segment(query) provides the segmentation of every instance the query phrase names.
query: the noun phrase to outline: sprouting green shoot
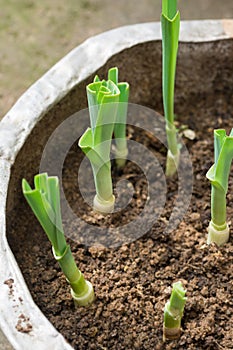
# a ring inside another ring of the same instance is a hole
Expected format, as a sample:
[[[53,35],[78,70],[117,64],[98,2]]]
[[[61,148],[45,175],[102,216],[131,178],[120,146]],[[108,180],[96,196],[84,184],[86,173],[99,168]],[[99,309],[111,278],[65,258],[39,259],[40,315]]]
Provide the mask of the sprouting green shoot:
[[[119,99],[120,95],[120,91],[116,85],[111,80],[105,81],[99,81],[97,76],[92,84],[87,85],[87,92],[89,111],[91,124],[91,128],[88,128],[79,141],[79,145],[82,150],[90,160],[93,172],[96,191],[96,195],[94,199],[94,209],[100,212],[107,213],[113,211],[115,199],[113,193],[111,172],[110,153],[112,137]]]
[[[162,12],[161,17],[163,58],[162,63],[162,74],[163,96],[163,102],[166,125],[168,148],[166,171],[167,176],[171,176],[174,175],[179,164],[179,145],[177,141],[177,132],[174,123],[174,93],[175,81],[176,65],[178,46],[180,22],[180,14],[177,10],[177,0],[162,0]]]
[[[229,136],[226,135],[226,131],[222,129],[214,130],[214,163],[207,173],[206,175],[208,179],[211,183],[211,220],[208,229],[208,235],[207,244],[214,242],[218,245],[221,245],[227,242],[229,238],[229,228],[226,220],[226,196],[228,188],[228,181],[230,170],[231,165],[233,157],[233,128],[231,131]]]
[[[34,181],[35,188],[33,190],[25,179],[22,180],[22,188],[24,196],[35,215],[40,223],[52,245],[53,255],[58,262],[65,276],[71,287],[71,293],[76,305],[86,306],[92,303],[94,299],[94,292],[91,283],[85,280],[83,275],[79,269],[78,269],[72,254],[70,247],[66,242],[62,224],[60,201],[59,181],[57,177],[49,177],[46,172],[35,176]]]
[[[113,131],[116,138],[116,148],[117,158],[124,158],[127,154],[127,147],[125,133],[125,126],[127,110],[126,103],[120,103],[128,100],[129,87],[127,83],[118,83],[118,71],[116,67],[109,70],[107,81],[103,80],[101,81],[97,75],[93,82],[87,86],[87,93],[91,127],[83,134],[79,142],[80,147],[90,160],[94,177],[96,191],[96,195],[94,199],[94,209],[103,213],[113,212],[115,199],[113,193],[111,171],[110,154]]]
[[[183,314],[186,301],[187,298],[185,296],[186,291],[184,289],[181,282],[180,281],[175,283],[174,283],[170,299],[166,304],[164,310],[164,319],[163,336],[163,340],[169,340],[176,339],[180,336],[181,322],[181,321]]]
[[[120,91],[119,103],[118,106],[116,120],[114,126],[114,132],[116,148],[115,151],[116,159],[116,163],[119,169],[125,165],[126,159],[128,152],[126,136],[126,124],[128,104],[129,92],[129,84],[126,82],[118,82],[118,69],[119,68],[115,67],[108,70],[108,79],[112,81],[116,84]]]

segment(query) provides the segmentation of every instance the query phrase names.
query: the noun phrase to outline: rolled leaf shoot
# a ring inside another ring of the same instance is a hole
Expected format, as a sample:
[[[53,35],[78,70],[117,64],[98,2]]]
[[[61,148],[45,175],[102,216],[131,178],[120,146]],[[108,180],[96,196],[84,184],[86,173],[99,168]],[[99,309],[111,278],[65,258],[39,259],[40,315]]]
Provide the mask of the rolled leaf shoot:
[[[163,339],[164,341],[178,339],[180,335],[181,327],[181,320],[183,316],[184,309],[187,297],[186,299],[185,295],[186,291],[184,289],[181,282],[180,281],[175,283],[174,282],[170,299],[166,304],[164,310],[164,316],[163,335]]]
[[[46,172],[35,176],[34,181],[35,188],[33,190],[25,179],[22,180],[22,188],[24,196],[35,215],[45,232],[52,245],[53,254],[60,266],[67,280],[71,287],[71,294],[76,305],[86,306],[92,303],[94,299],[94,293],[92,285],[88,280],[87,282],[76,264],[70,248],[66,241],[62,224],[60,201],[59,181],[57,177],[49,177]]]
[[[207,244],[214,242],[218,245],[221,245],[225,243],[229,240],[229,227],[227,223],[226,212],[226,198],[228,187],[228,182],[231,165],[233,157],[233,128],[231,131],[229,136],[226,135],[226,131],[222,129],[214,130],[214,163],[209,170],[206,175],[211,184],[211,220],[208,229],[208,233]]]
[[[112,212],[114,208],[115,198],[113,194],[110,157],[111,146],[113,131],[116,139],[116,156],[119,160],[118,165],[123,165],[128,152],[125,133],[126,133],[126,125],[127,106],[129,90],[129,85],[126,83],[118,83],[118,68],[111,68],[108,73],[108,81],[100,80],[98,76],[94,77],[94,82],[87,86],[87,95],[91,126],[82,136],[79,142],[79,146],[87,156],[91,163],[94,179],[96,191],[96,195],[94,199],[94,209],[99,212],[106,214]]]
[[[170,176],[174,175],[179,164],[179,158],[180,154],[179,145],[177,141],[177,131],[174,122],[174,95],[175,81],[176,65],[178,46],[180,22],[180,14],[177,10],[177,0],[162,0],[161,29],[162,27],[162,78],[163,100],[164,112],[166,123],[166,128],[168,147],[166,170],[166,175]]]
[[[129,91],[129,84],[126,82],[118,82],[118,69],[119,68],[115,67],[108,70],[108,79],[114,82],[119,89],[120,93],[116,119],[114,126],[115,148],[116,163],[118,168],[122,168],[125,164],[128,153],[127,143],[126,136],[126,125],[128,105]]]
[[[111,80],[105,81],[106,80],[100,81],[98,77],[95,77],[94,82],[87,86],[87,94],[91,128],[88,128],[79,140],[79,145],[90,161],[92,167],[96,191],[96,195],[94,199],[94,209],[99,212],[106,213],[112,212],[114,208],[115,198],[113,194],[111,171],[110,154],[112,137],[117,111],[120,93],[119,89]]]

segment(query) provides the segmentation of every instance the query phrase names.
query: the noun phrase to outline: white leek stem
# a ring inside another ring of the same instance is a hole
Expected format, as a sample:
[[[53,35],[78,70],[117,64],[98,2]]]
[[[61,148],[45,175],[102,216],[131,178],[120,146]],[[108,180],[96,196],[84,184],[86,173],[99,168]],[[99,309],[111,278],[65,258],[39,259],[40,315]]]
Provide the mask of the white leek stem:
[[[174,175],[177,171],[179,164],[180,153],[179,149],[178,151],[175,155],[170,152],[172,151],[168,150],[167,154],[166,171],[166,176],[168,176],[169,177]]]
[[[226,228],[222,230],[217,230],[215,225],[214,225],[211,220],[208,229],[208,233],[207,244],[215,243],[219,246],[225,244],[229,239],[229,227],[227,223],[226,224]]]
[[[80,306],[87,306],[91,304],[94,301],[95,297],[94,290],[92,284],[88,281],[86,281],[86,288],[84,293],[80,295],[75,294],[75,293],[71,287],[71,294],[73,298],[75,305]]]
[[[128,151],[127,146],[125,149],[121,150],[119,150],[116,146],[115,153],[115,161],[118,168],[120,168],[124,167],[125,164],[127,159],[128,153]]]
[[[167,340],[174,340],[179,338],[180,337],[180,333],[181,333],[180,327],[174,328],[169,328],[165,327],[164,323],[163,325],[163,341],[165,342]]]
[[[111,196],[109,200],[105,200],[101,198],[97,195],[94,197],[93,206],[94,210],[103,214],[108,214],[114,211],[115,197],[114,195]]]

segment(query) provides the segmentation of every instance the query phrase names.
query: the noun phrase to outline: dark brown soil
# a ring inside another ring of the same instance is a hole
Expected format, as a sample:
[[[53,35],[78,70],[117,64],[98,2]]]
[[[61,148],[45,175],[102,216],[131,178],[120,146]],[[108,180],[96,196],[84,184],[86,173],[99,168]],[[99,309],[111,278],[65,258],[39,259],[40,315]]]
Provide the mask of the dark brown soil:
[[[116,350],[153,349],[233,349],[233,289],[232,282],[233,244],[232,235],[229,242],[222,247],[206,244],[206,230],[210,217],[210,186],[205,176],[213,161],[213,128],[222,127],[229,129],[231,124],[230,106],[216,106],[205,110],[201,103],[187,116],[179,116],[180,124],[188,124],[191,129],[195,129],[196,137],[193,141],[185,139],[193,164],[193,188],[190,206],[182,222],[173,232],[167,232],[165,228],[172,210],[177,193],[177,179],[168,179],[166,204],[158,220],[149,231],[136,241],[113,248],[107,248],[102,245],[88,247],[82,243],[82,238],[78,243],[70,240],[71,247],[78,265],[87,279],[93,283],[97,300],[88,308],[75,308],[66,281],[52,255],[50,244],[28,208],[23,201],[18,213],[12,213],[8,221],[12,223],[9,235],[9,242],[23,272],[26,281],[35,301],[45,315],[75,349],[112,349]],[[75,144],[66,159],[63,176],[63,184],[66,196],[72,208],[84,220],[95,226],[112,227],[120,226],[135,218],[145,206],[148,190],[145,176],[134,162],[128,162],[124,170],[118,173],[113,165],[113,177],[114,183],[126,178],[131,182],[135,190],[131,201],[123,211],[105,217],[94,213],[88,205],[84,203],[76,185],[78,163],[83,159]],[[179,280],[183,282],[188,297],[182,322],[182,332],[180,340],[162,343],[163,308],[170,295],[171,284]],[[164,169],[166,156],[166,148],[148,134],[134,128],[128,128],[129,137],[145,144],[156,156]],[[228,199],[228,218],[232,218],[233,182],[230,178]],[[81,230],[74,224],[71,228],[72,232]],[[198,121],[195,125],[194,116],[198,110]],[[158,187],[162,186],[162,182],[157,180]]]

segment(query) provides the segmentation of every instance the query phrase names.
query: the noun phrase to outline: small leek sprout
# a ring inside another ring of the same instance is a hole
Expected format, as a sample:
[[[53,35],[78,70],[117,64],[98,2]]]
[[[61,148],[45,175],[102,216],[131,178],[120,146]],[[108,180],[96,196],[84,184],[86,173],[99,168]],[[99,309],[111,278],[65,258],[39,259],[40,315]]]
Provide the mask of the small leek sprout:
[[[60,201],[59,181],[57,177],[48,177],[47,173],[35,175],[34,180],[35,189],[32,189],[25,179],[22,180],[22,188],[24,196],[35,215],[40,223],[52,245],[52,249],[54,257],[59,264],[67,280],[71,287],[71,294],[76,305],[83,306],[87,306],[92,303],[95,297],[93,287],[90,282],[85,280],[84,276],[78,268],[76,264],[69,245],[66,242],[62,225]]]
[[[105,214],[112,212],[114,208],[115,200],[112,183],[110,155],[112,136],[114,128],[120,94],[120,90],[118,88],[111,80],[105,81],[106,80],[100,81],[98,77],[95,77],[94,82],[87,86],[87,92],[89,111],[91,124],[91,128],[88,128],[79,140],[79,145],[90,161],[92,167],[96,191],[96,195],[93,204],[95,210]]]
[[[79,145],[82,150],[87,156],[91,163],[93,172],[96,191],[96,195],[93,204],[96,211],[105,214],[112,212],[114,208],[115,198],[113,194],[110,157],[111,145],[113,132],[115,133],[116,141],[116,156],[118,159],[118,166],[122,166],[128,153],[125,133],[126,123],[127,105],[129,90],[129,85],[126,83],[118,83],[118,72],[117,68],[111,68],[108,73],[108,81],[100,80],[98,76],[95,77],[94,82],[87,86],[87,93],[91,127],[86,130],[79,141]]]
[[[226,221],[226,196],[228,188],[228,181],[230,170],[231,165],[233,157],[233,128],[231,131],[229,136],[226,135],[226,131],[222,129],[217,129],[219,130],[214,130],[214,163],[209,170],[206,175],[206,176],[211,183],[211,220],[208,229],[208,233],[207,244],[214,242],[219,246],[225,243],[229,240],[229,227]]]
[[[187,299],[185,296],[186,291],[184,289],[181,282],[180,281],[175,283],[174,282],[170,299],[166,304],[164,310],[164,314],[163,335],[163,339],[164,341],[178,339],[180,335],[181,324],[181,320],[183,315],[185,304]]]
[[[179,164],[179,160],[180,154],[179,145],[177,141],[177,132],[174,123],[174,92],[175,82],[176,62],[177,56],[179,35],[180,19],[180,14],[177,10],[177,0],[162,0],[162,11],[161,18],[162,38],[162,75],[163,97],[164,112],[166,123],[166,129],[168,148],[166,170],[166,175],[170,177],[174,175]]]

